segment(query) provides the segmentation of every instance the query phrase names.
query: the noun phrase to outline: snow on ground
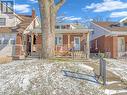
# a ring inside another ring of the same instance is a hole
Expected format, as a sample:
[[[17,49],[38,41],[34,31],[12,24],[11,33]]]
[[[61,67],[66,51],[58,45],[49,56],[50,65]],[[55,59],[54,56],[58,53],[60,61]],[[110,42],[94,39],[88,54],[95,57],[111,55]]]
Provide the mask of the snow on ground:
[[[49,62],[45,60],[31,59],[33,60],[18,61],[14,61],[8,64],[4,64],[0,65],[0,95],[16,95],[14,94],[23,95],[104,95],[104,94],[103,90],[100,89],[100,85],[93,84],[92,82],[85,80],[77,79],[69,77],[64,76],[62,70],[67,70],[84,74],[88,74],[92,76],[94,75],[92,68],[81,63],[75,62]]]
[[[108,65],[107,69],[115,74],[120,77],[124,80],[127,80],[127,61],[122,60],[124,61],[113,59],[106,59],[107,63],[108,61]]]
[[[105,92],[105,94],[110,95],[123,93],[127,92],[127,90],[112,90],[106,89]]]

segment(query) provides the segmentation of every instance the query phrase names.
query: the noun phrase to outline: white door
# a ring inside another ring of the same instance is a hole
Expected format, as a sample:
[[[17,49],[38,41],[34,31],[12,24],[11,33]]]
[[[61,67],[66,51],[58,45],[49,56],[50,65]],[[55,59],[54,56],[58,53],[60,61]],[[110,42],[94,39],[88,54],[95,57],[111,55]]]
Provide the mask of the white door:
[[[80,50],[80,37],[74,37],[74,50]]]

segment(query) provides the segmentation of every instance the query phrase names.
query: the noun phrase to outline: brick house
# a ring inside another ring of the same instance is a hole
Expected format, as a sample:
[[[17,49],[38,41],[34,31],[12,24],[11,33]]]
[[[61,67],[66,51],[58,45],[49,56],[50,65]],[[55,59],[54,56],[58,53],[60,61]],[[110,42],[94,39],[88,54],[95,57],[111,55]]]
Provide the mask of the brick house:
[[[32,15],[23,15],[17,14],[12,11],[14,10],[7,6],[8,3],[10,7],[10,5],[13,6],[12,3],[13,2],[7,1],[5,2],[0,2],[0,56],[4,56],[13,58],[17,58],[20,59],[25,58],[26,54],[27,46],[26,41],[24,39],[24,33],[28,32],[30,30],[28,29],[33,29],[39,25],[39,21],[37,15],[36,17],[35,12],[36,11],[32,10]],[[6,7],[5,5],[6,3]]]
[[[91,53],[96,53],[100,52],[103,53],[110,54],[110,57],[115,58],[125,57],[127,54],[127,24],[126,19],[125,19],[118,22],[91,22],[90,28],[94,29],[93,30],[91,33],[90,39],[91,43]]]
[[[91,30],[92,29],[85,28],[83,25],[74,23],[58,23],[56,24],[55,39],[55,50],[54,48],[56,56],[58,55],[69,56],[69,53],[68,52],[72,50],[73,47],[74,51],[80,51],[84,53],[84,51],[86,55],[87,53],[87,58],[89,58],[89,51],[90,53],[89,46],[89,34]],[[32,55],[38,55],[41,45],[42,41],[41,30],[39,28],[35,28],[37,29],[32,30],[32,34],[34,34],[32,36],[36,38],[36,42],[34,38],[32,41],[34,42],[31,43],[33,47],[34,46],[31,52]]]

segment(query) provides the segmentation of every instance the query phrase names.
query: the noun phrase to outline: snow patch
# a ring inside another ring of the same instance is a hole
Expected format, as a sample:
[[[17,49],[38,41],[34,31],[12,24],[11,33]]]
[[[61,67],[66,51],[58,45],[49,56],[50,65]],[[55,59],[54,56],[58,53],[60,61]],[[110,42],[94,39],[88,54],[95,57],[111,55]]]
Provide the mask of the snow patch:
[[[122,81],[109,81],[111,82],[106,82],[107,85],[110,85],[116,83],[120,83]]]
[[[105,92],[105,94],[109,95],[122,93],[126,93],[127,91],[127,90],[112,90],[106,89]]]
[[[95,69],[87,65],[83,64],[79,64],[77,65],[81,68],[85,68],[92,71]]]

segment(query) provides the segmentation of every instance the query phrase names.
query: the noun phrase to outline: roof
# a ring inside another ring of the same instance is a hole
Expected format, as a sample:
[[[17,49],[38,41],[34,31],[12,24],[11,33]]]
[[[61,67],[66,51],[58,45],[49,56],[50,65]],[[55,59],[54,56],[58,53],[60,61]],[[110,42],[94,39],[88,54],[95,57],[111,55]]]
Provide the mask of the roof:
[[[81,23],[73,23],[66,22],[62,23],[57,23],[55,24],[59,26],[60,25],[71,25],[75,27],[77,29],[83,29],[87,27]]]
[[[111,31],[117,31],[118,32],[123,31],[127,31],[127,26],[120,26],[120,23],[116,22],[92,22],[95,23],[95,24],[100,26]]]
[[[32,21],[32,16],[26,15],[18,15],[22,18],[22,22],[16,26],[14,27],[0,27],[0,33],[4,33],[7,32],[5,33],[10,32],[8,33],[12,32],[16,32],[20,33],[24,31],[30,24]]]
[[[127,21],[127,17],[124,18],[119,21],[120,23],[126,21]]]

